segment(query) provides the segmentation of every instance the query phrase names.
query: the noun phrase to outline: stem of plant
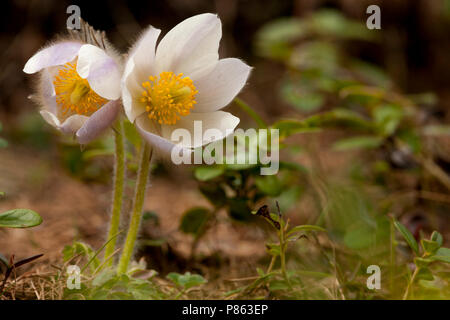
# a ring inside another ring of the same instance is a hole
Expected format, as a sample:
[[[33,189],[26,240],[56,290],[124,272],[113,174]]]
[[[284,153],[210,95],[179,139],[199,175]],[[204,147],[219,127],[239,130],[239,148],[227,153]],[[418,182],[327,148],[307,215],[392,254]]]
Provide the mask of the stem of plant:
[[[235,98],[234,101],[241,109],[245,112],[257,123],[260,128],[266,128],[268,127],[264,120],[252,109],[249,105],[239,98]]]
[[[276,256],[272,256],[270,263],[266,272],[266,274],[270,273],[272,271],[274,264],[276,260]]]
[[[279,232],[280,250],[280,261],[282,274],[289,287],[292,288],[290,281],[287,275],[286,268],[286,255],[285,255],[287,247],[287,243],[285,241],[285,233],[287,229],[288,223],[285,224],[287,225],[282,224]]]
[[[124,147],[123,126],[123,122],[119,119],[116,124],[114,133],[115,137],[115,164],[114,171],[113,194],[113,200],[110,224],[107,241],[114,236],[117,235],[119,229],[121,210],[122,210],[123,196],[125,173],[125,152]],[[117,239],[116,237],[108,243],[105,249],[104,262],[115,250]],[[114,259],[109,259],[106,265],[111,266]]]
[[[404,292],[403,300],[407,300],[412,286],[418,273],[420,268],[416,266],[416,267],[412,276],[407,286],[405,293]]]
[[[136,185],[131,219],[125,243],[119,263],[117,273],[119,274],[123,274],[127,272],[129,263],[131,259],[139,228],[142,216],[142,212],[145,196],[146,187],[148,179],[150,164],[152,153],[150,146],[143,141],[144,145],[141,151],[138,175]]]
[[[389,276],[389,280],[390,292],[393,292],[394,286],[394,281],[395,261],[396,261],[395,256],[396,245],[395,234],[394,218],[391,216],[389,216],[390,226],[390,259]]]

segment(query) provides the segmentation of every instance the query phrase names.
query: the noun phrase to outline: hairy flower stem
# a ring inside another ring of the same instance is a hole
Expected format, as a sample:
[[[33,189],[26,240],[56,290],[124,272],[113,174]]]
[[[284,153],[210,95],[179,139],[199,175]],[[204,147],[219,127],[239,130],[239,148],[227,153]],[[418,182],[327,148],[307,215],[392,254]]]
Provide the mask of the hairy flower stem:
[[[113,260],[111,256],[115,250],[117,239],[116,235],[117,235],[120,223],[120,217],[122,208],[125,173],[125,153],[124,148],[123,125],[122,121],[119,119],[116,124],[114,132],[115,134],[115,164],[114,171],[113,194],[112,210],[109,231],[107,240],[113,239],[106,245],[104,259],[107,266],[111,266],[113,264]],[[109,259],[108,263],[105,259]]]
[[[138,232],[142,215],[142,210],[144,202],[146,187],[148,179],[151,158],[152,152],[150,146],[145,142],[141,151],[138,175],[135,190],[133,208],[129,227],[125,243],[119,263],[117,273],[119,274],[123,274],[127,272],[129,263],[130,262]]]

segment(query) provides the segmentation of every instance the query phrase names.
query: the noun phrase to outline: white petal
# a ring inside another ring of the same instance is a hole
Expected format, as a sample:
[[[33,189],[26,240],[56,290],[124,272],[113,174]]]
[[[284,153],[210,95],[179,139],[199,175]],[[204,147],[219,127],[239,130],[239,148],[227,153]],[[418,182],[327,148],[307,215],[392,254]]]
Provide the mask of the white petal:
[[[142,76],[146,78],[151,75],[153,75],[153,66],[154,64],[156,43],[161,31],[161,30],[155,28],[150,25],[143,34],[131,51],[129,59],[133,59],[137,69],[137,72],[142,73],[141,77]],[[141,83],[143,80],[141,78]]]
[[[219,140],[224,138],[232,132],[240,122],[240,119],[227,112],[220,111],[201,113],[192,113],[186,116],[184,116],[174,125],[161,125],[162,136],[171,141],[172,132],[177,129],[185,129],[189,131],[191,136],[191,141],[184,141],[183,147],[188,148],[196,148],[211,142]],[[209,129],[214,129],[218,130],[218,134],[213,141],[204,139],[204,132]],[[194,121],[201,121],[201,130],[199,130],[200,136],[194,132]]]
[[[160,30],[150,26],[144,33],[131,50],[127,61],[125,67],[124,73],[121,81],[122,93],[122,98],[125,112],[129,120],[132,122],[141,114],[145,111],[145,105],[139,101],[143,89],[140,84],[149,76],[154,74],[153,65],[155,54],[155,48],[157,39],[160,33]]]
[[[56,128],[59,129],[60,126],[60,122],[58,118],[52,113],[46,110],[41,110],[40,113],[43,118],[47,123]]]
[[[113,58],[107,55],[105,51],[93,45],[85,44],[80,49],[78,54],[77,71],[80,76],[88,80],[89,84],[94,91],[101,96],[109,100],[117,100],[120,96],[120,79],[121,75],[117,64]]]
[[[42,102],[44,104],[44,108],[56,115],[57,109],[56,96],[53,83],[53,77],[51,73],[50,73],[48,69],[44,69],[40,81],[41,90],[40,91]]]
[[[146,108],[145,104],[140,101],[140,99],[143,89],[136,85],[133,79],[132,74],[128,79],[124,79],[122,86],[122,99],[125,113],[128,119],[132,122],[139,116],[144,113]]]
[[[250,67],[240,60],[235,58],[220,59],[213,71],[206,76],[193,82],[198,92],[196,99],[197,103],[192,112],[209,112],[221,109],[230,103],[243,87],[247,80],[251,70],[251,67]]]
[[[218,53],[219,43],[222,35],[221,26],[221,21],[216,15],[207,13],[194,16],[183,21],[177,25],[165,35],[159,44],[156,53],[155,61],[157,74],[163,71],[172,71],[177,74],[182,73],[190,77],[194,80],[210,72],[214,67],[218,60]]]
[[[120,104],[119,99],[115,101],[110,101],[95,112],[86,120],[82,126],[76,133],[77,140],[81,144],[86,144],[95,139],[111,126],[117,117],[119,113],[120,109]]]
[[[66,134],[74,134],[81,128],[84,123],[88,118],[87,116],[79,115],[73,115],[69,117],[62,123],[60,121],[54,114],[46,110],[41,110],[40,113],[46,122]]]
[[[88,119],[89,117],[82,115],[75,114],[67,118],[59,127],[59,128],[63,133],[68,134],[75,134],[83,125]]]
[[[50,46],[39,51],[29,59],[24,67],[23,72],[30,74],[35,73],[45,68],[52,66],[61,65],[71,61],[77,56],[78,52],[82,45],[82,43],[69,41],[65,41]]]
[[[146,114],[143,114],[137,118],[135,123],[137,129],[146,142],[148,143],[159,152],[163,154],[170,154],[171,150],[175,145],[174,143],[162,137],[158,134],[158,130],[154,122],[149,119]]]
[[[93,64],[98,61],[108,58],[108,56],[105,51],[93,45],[89,44],[84,44],[80,49],[78,55],[77,68],[77,72],[82,78],[86,78],[89,76],[90,70]]]

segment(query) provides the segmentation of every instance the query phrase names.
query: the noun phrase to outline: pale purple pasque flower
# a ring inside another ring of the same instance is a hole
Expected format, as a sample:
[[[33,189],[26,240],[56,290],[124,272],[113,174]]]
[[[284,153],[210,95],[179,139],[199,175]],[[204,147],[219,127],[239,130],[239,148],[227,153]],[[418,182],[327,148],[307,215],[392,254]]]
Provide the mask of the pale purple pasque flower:
[[[75,135],[80,144],[85,144],[93,140],[110,127],[120,112],[120,83],[121,71],[118,57],[114,52],[105,50],[97,46],[73,39],[57,42],[39,51],[28,60],[23,71],[28,74],[40,73],[37,93],[36,97],[42,108],[40,112],[43,117],[48,123],[66,134]]]
[[[218,141],[234,130],[240,120],[230,113],[219,110],[229,104],[244,86],[252,68],[237,58],[219,59],[218,50],[222,33],[220,20],[216,15],[207,13],[194,16],[183,21],[171,30],[156,44],[160,31],[150,25],[130,50],[122,79],[122,98],[125,112],[129,120],[134,123],[144,139],[155,148],[166,153],[171,151],[177,142],[171,140],[171,133],[180,127],[194,133],[194,121],[201,121],[203,130],[213,128],[220,131],[221,135],[213,138]],[[202,139],[193,139],[189,142],[183,141],[182,147],[187,149],[199,147],[212,141],[206,141]]]

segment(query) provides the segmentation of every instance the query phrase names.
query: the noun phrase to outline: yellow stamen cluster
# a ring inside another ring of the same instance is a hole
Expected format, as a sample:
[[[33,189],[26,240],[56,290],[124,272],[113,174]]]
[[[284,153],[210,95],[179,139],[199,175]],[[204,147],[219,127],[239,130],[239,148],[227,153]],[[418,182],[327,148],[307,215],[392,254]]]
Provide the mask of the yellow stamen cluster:
[[[56,95],[56,102],[61,108],[62,117],[71,114],[90,115],[96,111],[107,102],[107,101],[92,90],[87,80],[80,77],[76,70],[76,63],[72,63],[68,62],[63,66],[55,77],[53,82]]]
[[[189,77],[183,77],[182,73],[176,75],[172,72],[161,72],[159,77],[152,76],[148,77],[149,81],[142,82],[142,87],[145,89],[142,93],[141,102],[146,103],[146,109],[149,118],[156,121],[160,124],[174,125],[182,116],[188,115],[196,103],[195,96],[198,92],[195,87],[192,81]]]

